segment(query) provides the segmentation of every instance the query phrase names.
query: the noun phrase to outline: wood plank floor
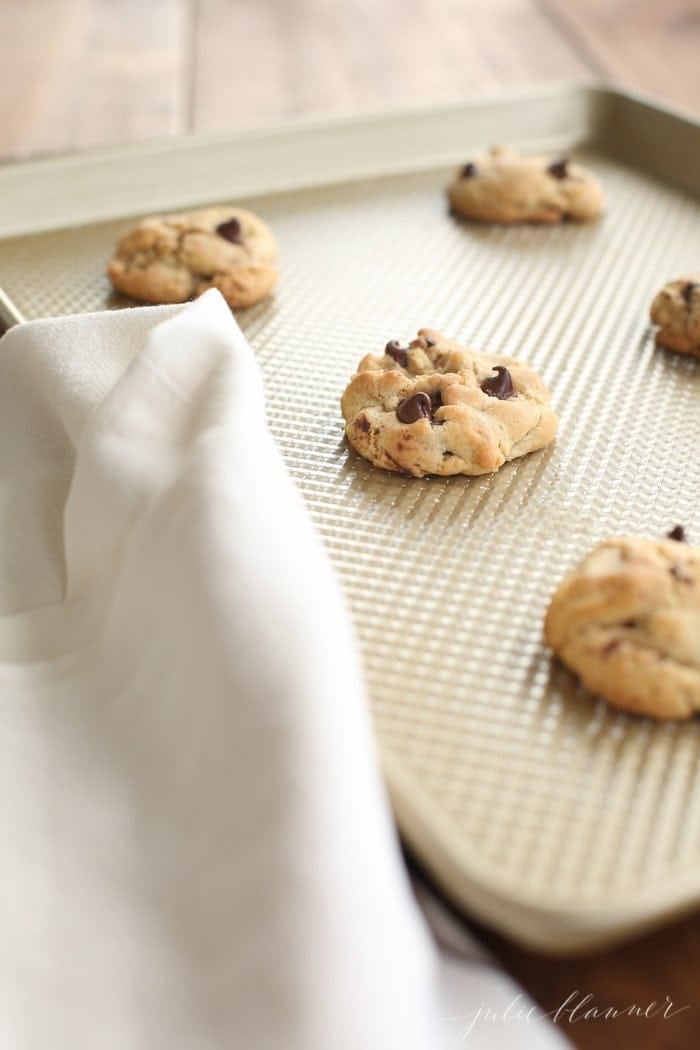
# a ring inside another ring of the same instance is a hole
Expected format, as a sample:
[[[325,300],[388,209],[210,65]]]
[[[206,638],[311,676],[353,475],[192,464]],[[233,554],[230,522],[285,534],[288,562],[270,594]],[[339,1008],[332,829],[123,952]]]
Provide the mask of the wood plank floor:
[[[312,0],[64,0],[3,0],[0,11],[4,44],[0,75],[0,157],[24,156],[177,134],[191,130],[220,130],[299,113],[332,113],[464,96],[545,80],[604,78],[649,92],[681,108],[700,113],[700,0]]]

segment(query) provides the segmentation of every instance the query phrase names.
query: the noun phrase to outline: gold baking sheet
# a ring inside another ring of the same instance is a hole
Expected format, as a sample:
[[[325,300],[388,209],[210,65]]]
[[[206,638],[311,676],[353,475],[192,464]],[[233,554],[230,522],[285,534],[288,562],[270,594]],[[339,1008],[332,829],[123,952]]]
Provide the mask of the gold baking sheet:
[[[452,168],[442,164],[398,174],[236,199],[262,214],[280,240],[282,279],[273,299],[237,315],[264,371],[271,426],[336,567],[350,602],[364,657],[377,733],[399,823],[410,846],[447,892],[472,913],[528,944],[559,952],[588,948],[650,925],[700,900],[700,724],[657,724],[616,713],[578,687],[542,646],[542,618],[552,590],[565,571],[600,539],[623,532],[660,536],[680,522],[700,544],[700,368],[697,362],[656,350],[648,321],[649,300],[665,280],[700,267],[700,202],[691,192],[674,187],[624,155],[624,143],[635,139],[626,126],[594,142],[582,119],[575,156],[595,169],[605,183],[608,203],[603,220],[584,226],[502,228],[461,224],[449,217],[443,191]],[[562,421],[555,445],[481,478],[410,479],[374,470],[345,444],[338,400],[359,358],[396,338],[404,344],[424,325],[478,348],[525,358],[543,373]],[[126,218],[0,241],[0,281],[28,317],[124,306],[125,300],[112,296],[103,269]],[[698,127],[654,110],[654,120],[674,141],[685,134],[697,150]],[[512,98],[507,122],[492,122],[486,145],[503,140],[501,129],[528,102]],[[460,127],[480,113],[478,101],[459,110]]]

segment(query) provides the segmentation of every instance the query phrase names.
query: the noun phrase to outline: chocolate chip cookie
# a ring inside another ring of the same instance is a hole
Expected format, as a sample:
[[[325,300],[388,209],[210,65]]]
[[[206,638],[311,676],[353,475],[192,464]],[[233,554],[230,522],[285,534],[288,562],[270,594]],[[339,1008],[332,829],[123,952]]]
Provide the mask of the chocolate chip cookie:
[[[505,147],[495,147],[487,152],[474,158],[458,172],[448,188],[447,193],[453,212],[468,219],[493,223],[555,223],[565,219],[584,221],[596,218],[604,204],[601,183],[591,171],[565,157],[523,156]]]
[[[650,314],[652,323],[661,327],[655,336],[657,345],[673,351],[700,357],[700,273],[694,273],[669,282],[656,295],[651,305]]]
[[[513,358],[477,352],[452,341],[432,329],[422,329],[406,348],[390,340],[382,356],[369,354],[362,359],[340,402],[348,441],[357,452],[378,467],[416,477],[428,475],[480,475],[495,471],[505,462],[546,446],[555,437],[558,421],[543,380],[529,366]]]
[[[683,542],[683,530],[676,528],[663,540],[619,536],[602,543],[565,577],[553,596],[545,618],[545,639],[559,658],[580,677],[586,687],[622,710],[659,719],[687,719],[700,710],[700,549]]]
[[[143,219],[121,237],[108,267],[108,274],[115,287],[135,299],[153,303],[179,303],[200,295],[210,288],[218,288],[232,308],[251,306],[268,295],[277,281],[277,272],[274,266],[277,256],[276,240],[267,225],[252,212],[236,207],[214,207],[186,213],[157,216]]]

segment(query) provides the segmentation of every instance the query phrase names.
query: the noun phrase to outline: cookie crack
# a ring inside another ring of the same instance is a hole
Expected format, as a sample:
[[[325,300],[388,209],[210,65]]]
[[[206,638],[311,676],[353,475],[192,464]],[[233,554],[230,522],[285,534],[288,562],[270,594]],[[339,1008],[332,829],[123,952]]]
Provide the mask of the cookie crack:
[[[700,673],[700,663],[683,660],[657,644],[654,644],[653,640],[642,639],[630,633],[630,628],[626,630],[624,622],[611,627],[611,632],[617,632],[606,645],[616,641],[619,646],[625,644],[638,651],[652,654],[661,661],[673,664],[676,666]],[[584,636],[593,634],[597,628],[593,626],[582,632]],[[639,628],[632,628],[631,630],[636,630]]]
[[[510,446],[509,455],[514,452],[530,438],[532,434],[536,432],[541,425],[543,413],[541,411],[534,425],[529,428],[523,436]],[[502,453],[505,455],[504,449],[501,448]],[[505,426],[502,430],[507,433]]]

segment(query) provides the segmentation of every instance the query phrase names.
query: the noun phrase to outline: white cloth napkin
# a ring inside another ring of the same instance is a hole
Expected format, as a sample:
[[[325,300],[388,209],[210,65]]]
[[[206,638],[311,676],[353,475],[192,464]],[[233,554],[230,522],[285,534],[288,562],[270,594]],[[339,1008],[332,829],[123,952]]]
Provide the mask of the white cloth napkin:
[[[447,1043],[435,991],[436,955],[405,878],[373,751],[363,682],[348,617],[331,568],[265,425],[261,377],[250,349],[217,291],[193,303],[34,322],[8,332],[0,346],[0,1046],[18,1050],[279,1050],[429,1050]]]

